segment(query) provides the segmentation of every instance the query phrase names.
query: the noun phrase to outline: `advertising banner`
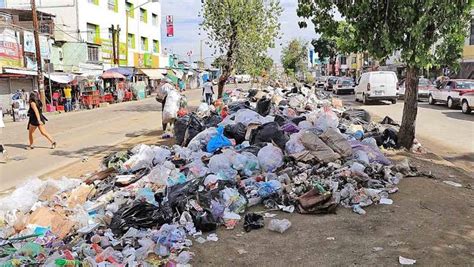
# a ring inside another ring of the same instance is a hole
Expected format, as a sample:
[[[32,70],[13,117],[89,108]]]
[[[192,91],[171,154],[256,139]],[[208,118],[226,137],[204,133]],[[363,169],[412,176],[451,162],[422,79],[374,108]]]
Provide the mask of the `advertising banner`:
[[[166,18],[167,37],[173,37],[174,35],[173,17],[172,15],[171,15],[167,15]]]

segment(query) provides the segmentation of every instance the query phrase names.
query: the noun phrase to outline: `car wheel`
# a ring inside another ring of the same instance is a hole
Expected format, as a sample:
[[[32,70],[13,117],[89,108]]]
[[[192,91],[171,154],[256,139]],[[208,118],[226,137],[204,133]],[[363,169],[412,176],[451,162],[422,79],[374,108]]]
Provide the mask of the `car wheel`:
[[[397,103],[397,99],[392,99],[391,102],[392,104],[396,104]]]
[[[363,95],[362,98],[363,96],[362,100],[364,105],[368,105],[369,104],[369,100],[368,100],[366,95],[364,93]]]
[[[465,114],[470,114],[471,112],[471,108],[470,108],[468,103],[465,99],[462,103],[462,112]]]
[[[454,107],[454,103],[452,98],[450,96],[447,101],[447,104],[448,108],[453,109]]]
[[[436,102],[434,99],[432,95],[429,95],[428,103],[431,105],[434,105]]]

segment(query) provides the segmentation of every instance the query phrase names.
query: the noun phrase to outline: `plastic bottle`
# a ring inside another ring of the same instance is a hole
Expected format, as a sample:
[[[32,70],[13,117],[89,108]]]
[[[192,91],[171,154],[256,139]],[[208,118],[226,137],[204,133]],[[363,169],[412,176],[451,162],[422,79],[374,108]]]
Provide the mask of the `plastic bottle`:
[[[366,211],[359,206],[361,205],[355,205],[352,207],[353,211],[353,212],[358,213],[360,215],[365,215],[366,213]]]

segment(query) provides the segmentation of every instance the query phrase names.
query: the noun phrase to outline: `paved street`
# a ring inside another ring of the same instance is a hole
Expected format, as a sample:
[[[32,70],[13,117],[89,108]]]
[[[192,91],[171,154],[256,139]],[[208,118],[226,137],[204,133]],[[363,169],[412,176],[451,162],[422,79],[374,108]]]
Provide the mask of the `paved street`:
[[[448,109],[446,106],[440,105],[431,106],[426,102],[419,102],[419,107],[417,120],[416,135],[424,147],[435,153],[458,166],[471,171],[474,171],[474,141],[472,137],[474,136],[474,114],[463,114],[460,109]],[[396,105],[392,105],[387,102],[376,102],[366,106],[355,101],[354,95],[339,95],[338,97],[342,99],[345,104],[364,108],[372,114],[381,118],[389,116],[400,123],[402,118],[404,101],[398,101]]]
[[[111,149],[114,145],[123,142],[132,137],[151,131],[161,130],[161,105],[152,97],[144,100],[117,104],[104,108],[79,112],[50,116],[46,128],[58,142],[57,150],[51,150],[48,142],[39,132],[35,132],[35,149],[30,151],[24,150],[28,140],[28,133],[26,129],[26,123],[8,123],[3,132],[3,139],[9,155],[10,161],[6,163],[0,163],[0,192],[10,188],[24,181],[29,177],[38,176],[103,151]],[[200,97],[200,90],[194,90],[187,93],[190,106],[198,102]]]

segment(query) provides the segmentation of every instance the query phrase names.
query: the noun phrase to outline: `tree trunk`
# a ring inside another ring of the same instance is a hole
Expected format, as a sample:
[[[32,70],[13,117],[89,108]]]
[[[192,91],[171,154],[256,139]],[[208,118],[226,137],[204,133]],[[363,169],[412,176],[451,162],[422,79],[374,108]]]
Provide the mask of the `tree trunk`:
[[[398,135],[399,145],[404,148],[411,149],[415,136],[415,129],[417,113],[418,103],[418,69],[413,67],[408,67],[407,70],[405,97],[402,121],[399,133]]]
[[[223,93],[225,84],[228,79],[230,75],[230,72],[223,70],[223,72],[220,77],[218,83],[218,98],[222,98]]]

